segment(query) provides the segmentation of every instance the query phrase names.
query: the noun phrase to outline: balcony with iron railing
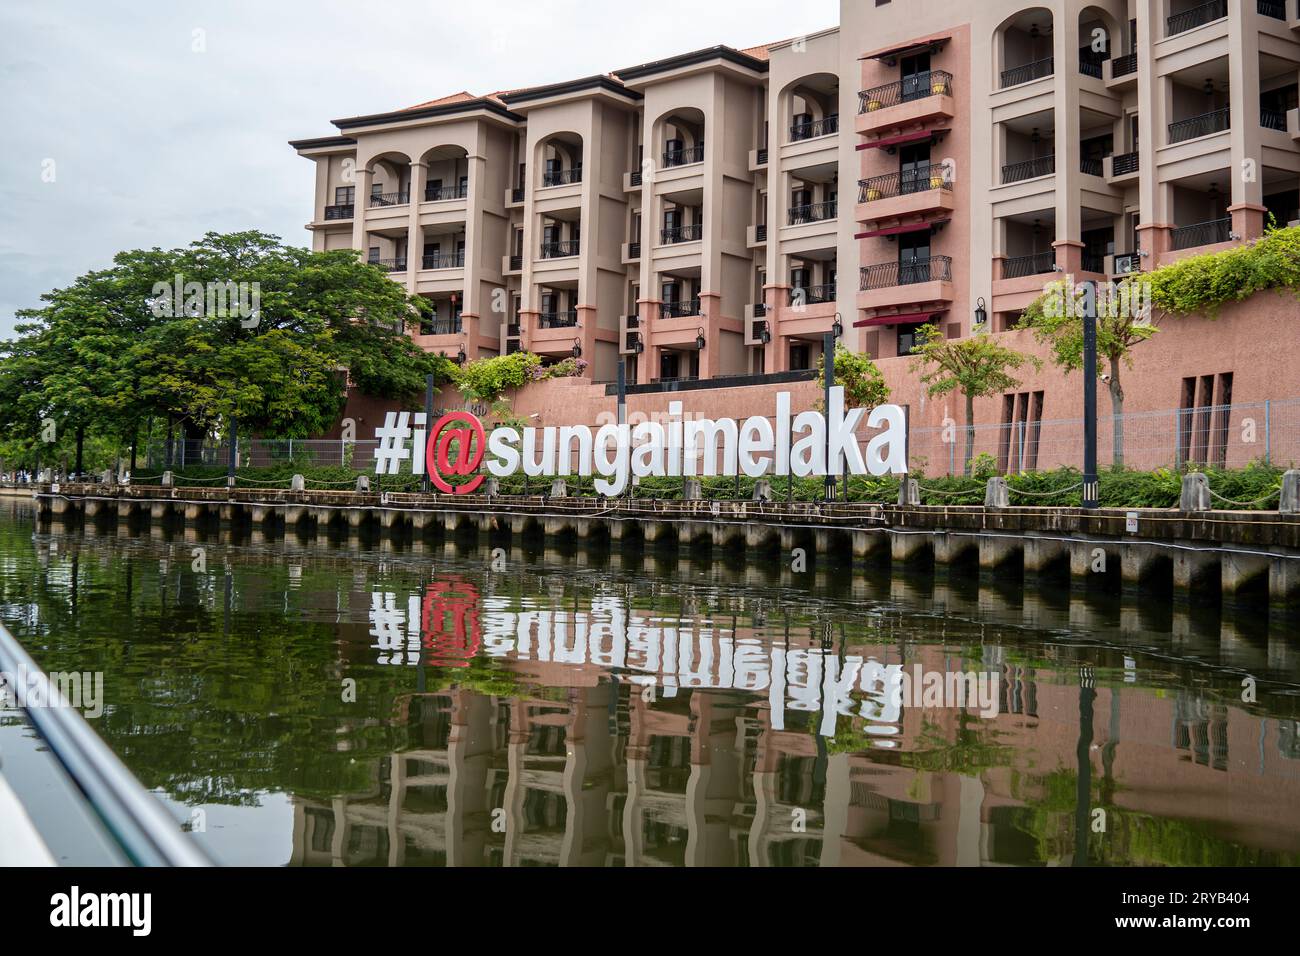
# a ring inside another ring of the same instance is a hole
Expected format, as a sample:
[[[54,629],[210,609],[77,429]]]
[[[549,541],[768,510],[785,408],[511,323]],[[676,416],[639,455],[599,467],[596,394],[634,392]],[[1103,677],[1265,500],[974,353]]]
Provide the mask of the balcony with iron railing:
[[[404,190],[395,192],[377,193],[371,194],[369,198],[369,204],[370,208],[376,208],[396,206],[409,204],[409,191]]]
[[[1138,67],[1137,54],[1134,52],[1113,58],[1111,69],[1111,78],[1116,79],[1129,76],[1136,73]]]
[[[1098,79],[1103,79],[1103,68],[1106,58],[1104,54],[1096,52],[1090,49],[1080,50],[1079,70],[1081,74]]]
[[[1002,279],[1014,279],[1056,272],[1056,255],[1054,249],[1025,256],[1012,257],[1004,259],[1002,265]]]
[[[516,254],[509,257],[508,267],[508,271],[517,272],[522,270],[523,260],[522,254]]]
[[[566,169],[550,170],[543,171],[542,184],[543,188],[582,183],[582,165],[578,164]]]
[[[1286,21],[1287,17],[1285,0],[1257,0],[1257,10],[1260,15],[1279,20]],[[1298,12],[1296,17],[1300,17],[1300,12]]]
[[[702,163],[704,159],[704,145],[686,148],[665,150],[662,155],[664,168],[669,168]]]
[[[1111,158],[1111,177],[1119,177],[1138,173],[1140,165],[1140,154],[1136,151],[1122,154],[1114,154]]]
[[[1171,145],[1226,131],[1231,127],[1230,108],[1227,107],[1172,122],[1168,126],[1168,141]]]
[[[580,244],[578,240],[564,240],[542,243],[539,250],[539,259],[552,259],[574,257],[580,255]]]
[[[825,202],[797,205],[789,208],[789,225],[799,225],[837,219],[838,202],[833,200]]]
[[[921,124],[952,118],[955,113],[952,74],[941,70],[931,70],[910,75],[900,80],[860,92],[858,114],[856,122],[857,132],[863,134],[881,133],[889,129],[909,129]]]
[[[953,76],[946,71],[932,70],[911,75],[901,80],[873,88],[859,93],[859,114],[874,112],[882,109],[939,95],[951,95]]]
[[[464,251],[445,254],[436,253],[424,254],[422,258],[422,268],[428,270],[464,268]]]
[[[932,256],[910,260],[887,262],[861,268],[860,291],[870,291],[939,281],[948,282],[952,280],[952,259],[948,256]]]
[[[641,255],[641,241],[632,241],[627,244],[628,257],[631,259],[639,259]]]
[[[1054,75],[1054,57],[1049,57],[1007,69],[1000,74],[1000,88],[1005,89],[1017,86],[1050,76]]]
[[[468,198],[468,184],[444,185],[427,184],[425,189],[424,202],[437,202]]]
[[[538,317],[539,328],[546,329],[569,328],[577,326],[577,314],[576,310],[541,312]]]
[[[1228,16],[1228,7],[1227,0],[1210,0],[1212,1],[1171,15],[1166,18],[1166,37],[1172,37]]]
[[[1217,219],[1175,228],[1170,233],[1171,250],[1181,250],[1228,242],[1232,239],[1232,221],[1230,217]]]
[[[756,303],[750,306],[753,316],[758,317],[765,317],[767,314],[767,308],[766,303],[759,302],[761,303]]]
[[[1261,108],[1261,112],[1260,125],[1264,128],[1283,132],[1287,132],[1287,121],[1286,112],[1270,108]]]
[[[368,264],[376,265],[387,272],[407,271],[407,260],[405,256],[400,257],[368,259]]]
[[[511,189],[510,200],[512,204],[524,203],[525,193],[525,187],[521,186],[516,186]]]
[[[790,131],[790,142],[797,142],[837,134],[839,130],[839,115],[830,115],[821,120],[800,122],[792,124]]]
[[[767,238],[767,223],[760,223],[755,226],[755,237],[757,242],[766,242]]]
[[[1081,157],[1080,162],[1080,172],[1084,174],[1099,177],[1103,176],[1104,170],[1104,158]]]
[[[461,333],[463,328],[462,318],[459,314],[449,317],[437,317],[423,320],[420,324],[421,335],[452,335]]]
[[[702,240],[702,223],[691,224],[665,228],[661,229],[660,236],[661,244],[668,245]]]
[[[329,205],[324,208],[324,220],[328,221],[337,220],[348,220],[354,218],[354,204],[351,203],[347,204],[341,204]]]
[[[791,293],[792,301],[801,296],[801,304],[810,305],[830,303],[836,301],[836,283],[825,284],[793,289]]]
[[[859,202],[867,203],[925,192],[936,189],[952,191],[953,185],[946,173],[946,167],[938,162],[897,172],[880,175],[859,181]]]
[[[641,335],[638,329],[629,329],[624,334],[624,352],[635,353],[643,351]]]
[[[698,297],[687,300],[663,302],[660,306],[660,317],[666,319],[692,317],[701,315],[701,302]]]
[[[1002,166],[1002,184],[1009,184],[1035,178],[1051,175],[1055,174],[1055,154],[1009,164]]]
[[[1105,254],[1085,250],[1081,254],[1081,270],[1086,273],[1105,274]]]

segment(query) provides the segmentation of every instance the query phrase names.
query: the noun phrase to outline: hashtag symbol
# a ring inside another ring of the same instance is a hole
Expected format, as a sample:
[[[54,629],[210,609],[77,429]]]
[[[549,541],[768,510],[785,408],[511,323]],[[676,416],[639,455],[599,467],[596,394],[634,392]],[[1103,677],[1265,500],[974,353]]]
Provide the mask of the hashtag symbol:
[[[376,439],[380,442],[374,454],[376,475],[399,474],[401,461],[410,458],[411,450],[405,446],[406,441],[411,435],[409,412],[396,413],[391,411],[386,414],[385,424],[376,429]]]

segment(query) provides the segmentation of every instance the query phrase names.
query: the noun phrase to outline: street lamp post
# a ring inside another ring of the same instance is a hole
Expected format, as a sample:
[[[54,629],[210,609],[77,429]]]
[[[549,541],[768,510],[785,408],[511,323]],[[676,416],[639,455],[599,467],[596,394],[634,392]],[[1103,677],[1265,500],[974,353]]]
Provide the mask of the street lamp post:
[[[1084,397],[1084,450],[1082,506],[1087,509],[1099,508],[1097,461],[1097,293],[1095,281],[1083,284],[1083,363]]]
[[[823,349],[824,381],[824,408],[829,423],[830,397],[832,388],[834,384],[834,359],[836,338],[834,332],[829,332],[824,335]],[[825,498],[827,502],[833,501],[835,496],[835,481],[832,469],[829,434],[826,428],[825,441]]]

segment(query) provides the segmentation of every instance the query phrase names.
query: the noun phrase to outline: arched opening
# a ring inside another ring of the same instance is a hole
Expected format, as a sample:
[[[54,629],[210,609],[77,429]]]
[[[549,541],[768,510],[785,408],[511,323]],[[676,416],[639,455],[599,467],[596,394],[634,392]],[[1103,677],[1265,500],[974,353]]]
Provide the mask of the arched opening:
[[[656,122],[656,140],[660,146],[662,166],[669,168],[703,162],[705,145],[705,118],[702,111],[692,108],[683,108],[668,112]]]
[[[581,136],[575,132],[557,132],[542,140],[538,145],[538,156],[541,173],[540,187],[545,188],[582,182],[583,158],[583,141]]]
[[[837,134],[839,127],[839,81],[837,75],[822,73],[802,78],[789,86],[784,95],[789,117],[789,142],[795,142]]]
[[[462,146],[444,145],[429,150],[420,157],[426,169],[424,193],[421,201],[436,202],[467,198],[469,179],[468,153]]]
[[[1079,71],[1083,74],[1102,80],[1105,61],[1118,55],[1121,41],[1120,30],[1113,18],[1105,10],[1090,6],[1082,9],[1079,14]]]
[[[1045,8],[1032,8],[1010,18],[1001,25],[995,35],[996,61],[998,70],[997,87],[1008,88],[1052,75],[1054,71],[1052,37],[1054,22],[1052,12]]]
[[[405,154],[398,152],[387,152],[371,158],[367,168],[371,174],[370,195],[367,199],[367,205],[372,208],[405,204],[409,202],[410,168],[411,158]]]

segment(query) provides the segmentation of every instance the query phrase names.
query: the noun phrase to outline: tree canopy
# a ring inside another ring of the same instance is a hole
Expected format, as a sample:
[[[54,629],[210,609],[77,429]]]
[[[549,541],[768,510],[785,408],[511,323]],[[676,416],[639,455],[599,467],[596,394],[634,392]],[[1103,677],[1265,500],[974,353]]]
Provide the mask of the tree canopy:
[[[422,393],[428,373],[440,383],[450,379],[453,366],[449,360],[420,350],[405,333],[405,323],[417,317],[423,302],[349,250],[317,252],[282,244],[276,236],[253,231],[222,235],[210,232],[186,248],[119,252],[111,267],[81,275],[71,285],[43,294],[41,307],[18,311],[18,338],[0,345],[0,435],[22,447],[41,440],[43,428],[53,421],[59,433],[94,434],[128,440],[151,418],[164,417],[206,432],[232,422],[242,431],[277,437],[305,437],[329,429],[343,409],[348,382],[377,397],[413,399]]]

